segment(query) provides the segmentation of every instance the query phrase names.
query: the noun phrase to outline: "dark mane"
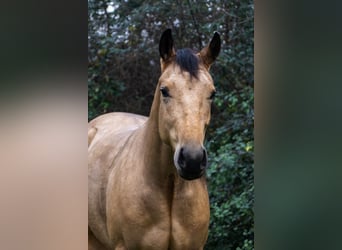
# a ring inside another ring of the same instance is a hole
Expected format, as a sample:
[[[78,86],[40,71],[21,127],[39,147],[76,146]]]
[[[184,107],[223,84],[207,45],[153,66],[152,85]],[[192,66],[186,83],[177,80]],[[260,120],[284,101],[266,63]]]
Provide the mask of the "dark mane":
[[[177,50],[176,55],[176,63],[180,66],[181,70],[189,72],[191,76],[193,76],[197,78],[197,76],[199,65],[199,61],[198,57],[194,54],[193,50],[189,49],[190,48],[187,48],[183,49]]]

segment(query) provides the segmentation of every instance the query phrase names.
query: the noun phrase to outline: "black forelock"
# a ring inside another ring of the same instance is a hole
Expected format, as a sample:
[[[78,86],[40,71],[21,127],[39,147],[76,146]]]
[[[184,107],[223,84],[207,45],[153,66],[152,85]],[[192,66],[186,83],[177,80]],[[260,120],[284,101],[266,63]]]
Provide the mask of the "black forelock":
[[[197,76],[199,65],[199,61],[198,57],[194,54],[193,50],[189,49],[190,48],[187,48],[183,49],[177,50],[176,55],[176,63],[180,66],[181,70],[189,72],[191,76],[193,76],[197,78]]]

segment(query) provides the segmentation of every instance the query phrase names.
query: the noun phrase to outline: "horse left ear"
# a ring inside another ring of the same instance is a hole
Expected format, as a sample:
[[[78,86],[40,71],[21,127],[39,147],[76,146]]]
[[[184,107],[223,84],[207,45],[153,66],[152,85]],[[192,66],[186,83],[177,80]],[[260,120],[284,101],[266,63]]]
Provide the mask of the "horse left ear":
[[[203,62],[207,69],[209,69],[212,64],[215,60],[219,54],[221,47],[221,41],[219,33],[215,32],[213,37],[208,46],[204,48],[200,51],[200,56]]]
[[[163,33],[160,40],[159,45],[160,58],[165,62],[172,57],[175,53],[173,45],[173,41],[171,29],[168,29],[163,32]]]

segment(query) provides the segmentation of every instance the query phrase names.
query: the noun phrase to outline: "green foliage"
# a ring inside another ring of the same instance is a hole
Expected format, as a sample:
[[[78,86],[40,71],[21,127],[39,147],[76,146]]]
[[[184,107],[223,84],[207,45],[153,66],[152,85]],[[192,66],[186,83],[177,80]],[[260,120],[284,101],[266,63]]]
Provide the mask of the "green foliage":
[[[160,73],[158,46],[160,36],[167,27],[172,29],[176,48],[188,47],[199,50],[207,44],[216,30],[220,33],[222,41],[221,53],[211,70],[217,91],[212,110],[212,120],[207,132],[206,146],[208,150],[210,166],[207,171],[211,210],[210,230],[206,249],[253,249],[254,236],[253,221],[254,187],[253,183],[254,149],[254,137],[253,133],[254,115],[253,107],[254,97],[253,91],[254,84],[253,69],[254,28],[253,24],[254,10],[253,0],[212,1],[176,0],[172,1],[138,0],[115,1],[105,0],[88,0],[88,120],[101,114],[114,111],[122,111],[148,115]]]
[[[210,236],[207,243],[208,249],[253,249],[253,206],[254,196],[253,173],[253,151],[254,147],[253,132],[253,124],[254,118],[253,111],[253,89],[250,87],[246,87],[238,91],[231,91],[228,95],[217,98],[216,103],[219,106],[224,107],[226,120],[216,130],[209,134],[211,138],[206,143],[209,153],[209,158],[210,166],[207,171],[211,209],[211,215]]]

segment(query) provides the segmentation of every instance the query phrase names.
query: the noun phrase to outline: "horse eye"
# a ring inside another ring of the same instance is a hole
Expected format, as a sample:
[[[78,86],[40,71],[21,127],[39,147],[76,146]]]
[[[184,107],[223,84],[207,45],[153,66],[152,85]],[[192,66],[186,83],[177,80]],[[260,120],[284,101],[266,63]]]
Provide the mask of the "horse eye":
[[[216,92],[217,91],[213,91],[210,96],[209,99],[212,100],[214,99]]]
[[[171,97],[169,93],[169,91],[167,87],[161,87],[160,90],[164,98],[165,97]]]

